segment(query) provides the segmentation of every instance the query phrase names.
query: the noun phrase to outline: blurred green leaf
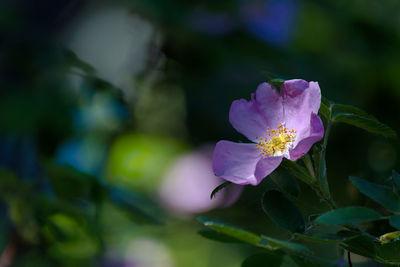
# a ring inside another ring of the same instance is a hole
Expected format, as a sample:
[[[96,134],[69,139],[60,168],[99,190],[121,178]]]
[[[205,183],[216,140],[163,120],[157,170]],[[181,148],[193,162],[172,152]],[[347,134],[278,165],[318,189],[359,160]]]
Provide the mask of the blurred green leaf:
[[[93,67],[89,64],[78,57],[72,50],[66,49],[64,51],[64,55],[66,59],[66,64],[67,62],[70,66],[75,67],[82,70],[88,74],[92,74],[96,72],[94,67]]]
[[[377,134],[389,137],[396,137],[396,132],[388,126],[380,122],[374,117],[368,114],[362,110],[358,108],[352,106],[339,104],[332,104],[332,122],[342,122],[350,125],[355,126],[375,134]]]
[[[293,261],[291,265],[288,266],[299,267],[311,267],[326,266],[330,266],[330,262],[326,261],[322,263],[323,262],[318,262],[318,263],[314,261],[308,257],[301,256],[297,255],[291,255],[290,258]]]
[[[224,188],[230,185],[231,184],[232,184],[231,182],[227,181],[223,183],[216,187],[212,192],[210,196],[210,199],[214,199],[213,198],[217,192],[218,192]]]
[[[148,199],[142,196],[140,196],[130,191],[126,191],[121,188],[113,186],[106,186],[107,193],[111,201],[117,206],[128,212],[131,219],[138,223],[143,223],[162,224],[161,211],[157,208],[155,203]]]
[[[354,207],[349,207],[337,209],[327,212],[319,216],[315,221],[322,224],[346,224],[372,221],[382,219],[381,215],[375,211],[371,209],[363,207],[359,207],[353,206]]]
[[[258,253],[260,254],[255,254],[248,257],[245,260],[242,264],[241,267],[263,267],[268,266],[273,267],[277,267],[281,266],[283,259],[283,255],[278,253],[274,254],[266,253]]]
[[[347,231],[350,235],[354,234],[358,234],[358,236],[354,238],[344,241],[341,245],[343,248],[353,253],[361,255],[376,260],[377,255],[376,250],[376,239],[374,239],[364,234],[359,233],[357,232]]]
[[[224,222],[219,221],[210,219],[201,216],[197,218],[197,219],[207,227],[213,230],[224,234],[230,237],[232,237],[243,242],[258,246],[258,244],[259,246],[261,241],[261,237],[253,233],[249,232],[245,230],[229,224]]]
[[[275,190],[271,190],[264,193],[262,200],[262,207],[265,213],[277,224],[281,227],[292,232],[303,232],[305,229],[305,221],[301,212],[295,203],[279,191]]]
[[[350,236],[342,236],[334,234],[322,234],[324,233],[318,234],[312,234],[314,235],[306,234],[294,233],[294,237],[295,237],[302,240],[314,242],[325,243],[337,243],[348,240],[352,238],[354,238],[358,235]]]
[[[391,211],[400,212],[400,197],[394,193],[390,187],[385,186],[369,182],[359,178],[354,177],[350,177],[350,179],[354,184],[362,193],[371,198],[382,205]]]
[[[399,231],[400,229],[400,215],[392,215],[394,216],[390,216],[389,222],[391,226],[398,229]]]
[[[400,240],[396,240],[391,242],[380,245],[377,245],[377,256],[381,259],[386,263],[393,264],[400,264]]]
[[[303,254],[310,254],[311,252],[308,248],[296,243],[284,241],[262,235],[262,236],[257,235],[253,233],[232,225],[221,221],[214,220],[199,216],[197,219],[207,227],[215,231],[219,232],[228,236],[249,244],[256,246],[265,248],[269,250],[284,249],[293,252]]]
[[[232,237],[226,235],[220,232],[218,232],[213,230],[205,229],[207,230],[202,230],[198,231],[198,234],[208,239],[220,242],[227,243],[244,243],[244,242]]]
[[[400,192],[400,174],[394,170],[392,170],[392,176],[393,182],[397,190]]]
[[[88,174],[82,172],[69,165],[58,165],[51,163],[47,162],[43,164],[45,168],[46,172],[49,177],[51,181],[52,187],[56,195],[60,198],[69,201],[76,201],[85,199],[88,200],[90,196],[91,189],[95,182],[96,182],[96,178]],[[75,190],[71,190],[72,187]]]
[[[381,244],[385,244],[391,242],[400,240],[400,231],[394,231],[396,232],[392,232],[384,234],[379,237],[379,241]]]
[[[288,253],[292,252],[302,254],[312,254],[312,252],[306,247],[300,244],[292,242],[279,240],[271,237],[269,237],[262,235],[262,242],[266,242],[275,249],[280,248],[287,250]]]
[[[312,177],[311,177],[306,169],[298,164],[296,162],[284,159],[281,164],[281,166],[287,170],[290,174],[307,184],[313,186],[315,183]]]

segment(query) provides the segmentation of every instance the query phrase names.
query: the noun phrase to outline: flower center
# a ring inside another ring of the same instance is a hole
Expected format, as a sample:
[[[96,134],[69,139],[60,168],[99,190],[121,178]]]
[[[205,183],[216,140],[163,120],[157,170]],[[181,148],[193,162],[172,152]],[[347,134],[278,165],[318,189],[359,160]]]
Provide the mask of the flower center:
[[[256,137],[256,139],[260,140],[256,145],[257,149],[261,150],[259,155],[266,156],[277,156],[288,155],[289,149],[292,147],[296,137],[296,131],[292,129],[290,130],[284,126],[284,123],[279,123],[277,129],[271,129],[268,127],[265,137]]]

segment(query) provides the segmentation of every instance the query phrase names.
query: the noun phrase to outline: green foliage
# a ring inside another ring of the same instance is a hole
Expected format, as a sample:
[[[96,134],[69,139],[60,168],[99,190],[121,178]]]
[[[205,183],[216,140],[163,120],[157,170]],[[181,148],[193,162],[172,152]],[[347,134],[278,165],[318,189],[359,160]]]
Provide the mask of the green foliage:
[[[263,235],[261,236],[240,228],[224,222],[210,219],[201,216],[196,218],[205,226],[215,231],[227,236],[252,245],[259,247],[265,248],[273,251],[279,249],[283,249],[289,253],[310,254],[311,252],[308,248],[299,244],[291,242],[279,240],[274,238],[268,237]],[[217,240],[215,237],[213,240]]]
[[[246,260],[242,263],[241,267],[265,267],[263,266],[277,267],[281,266],[283,259],[283,255],[281,254],[273,253],[275,254],[267,253],[258,253],[260,254],[256,254],[252,255],[245,259]]]
[[[323,233],[319,234],[315,234],[309,235],[311,234],[306,234],[294,233],[294,237],[305,241],[317,242],[318,243],[337,243],[345,241],[353,238],[357,236],[356,235],[352,236],[343,236],[336,234]]]
[[[277,174],[277,170],[269,175],[269,177],[277,186],[280,190],[281,191],[288,195],[295,197],[299,197],[301,190],[296,180],[290,175],[286,175],[282,173]]]
[[[349,224],[353,223],[373,221],[382,219],[381,215],[375,211],[371,209],[363,207],[347,207],[345,208],[341,208],[330,211],[323,214],[318,217],[315,221],[322,224]]]
[[[207,227],[213,230],[226,235],[230,237],[232,237],[243,242],[257,246],[263,246],[261,242],[261,237],[255,234],[245,230],[229,224],[219,221],[210,219],[203,217],[198,217],[197,219]]]
[[[314,185],[315,183],[315,181],[310,175],[306,168],[305,168],[301,166],[295,162],[288,160],[284,159],[281,164],[282,167],[286,169],[289,173],[300,180],[309,185]]]
[[[389,137],[396,137],[395,131],[388,126],[380,122],[374,117],[368,114],[362,110],[358,108],[349,105],[337,104],[332,104],[331,110],[332,110],[331,118],[333,122],[340,122],[355,126],[375,134],[381,135]]]
[[[220,232],[208,229],[204,229],[206,230],[202,230],[198,231],[198,234],[205,238],[219,242],[228,243],[244,243],[244,242],[232,237],[226,235]]]
[[[394,216],[390,216],[389,223],[390,221],[390,225],[399,230],[400,230],[400,215],[392,215]]]
[[[400,192],[400,174],[394,170],[392,170],[392,177],[394,185],[398,192]]]
[[[281,227],[292,232],[303,232],[305,229],[305,221],[301,212],[295,203],[290,199],[280,192],[276,190],[272,190],[264,193],[262,200],[262,206],[265,213],[277,224]]]
[[[354,177],[350,177],[350,179],[359,190],[364,194],[379,203],[383,206],[392,211],[400,212],[400,196],[396,195],[390,187],[385,186],[369,182],[359,178]]]
[[[318,110],[319,115],[323,115],[321,116],[326,119],[330,119],[331,115],[331,113],[330,109],[325,103],[321,102],[319,112]]]

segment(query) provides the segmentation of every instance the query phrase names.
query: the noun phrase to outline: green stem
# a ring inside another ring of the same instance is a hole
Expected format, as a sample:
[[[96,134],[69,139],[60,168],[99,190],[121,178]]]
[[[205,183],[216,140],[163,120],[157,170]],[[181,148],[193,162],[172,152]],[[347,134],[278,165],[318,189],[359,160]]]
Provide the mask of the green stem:
[[[310,154],[307,154],[302,158],[305,165],[314,181],[316,181],[316,177],[315,173],[311,159],[312,158],[308,155]]]
[[[329,134],[330,134],[332,122],[331,120],[327,120],[327,127],[326,129],[324,138],[322,148],[323,151],[326,151],[328,139]]]

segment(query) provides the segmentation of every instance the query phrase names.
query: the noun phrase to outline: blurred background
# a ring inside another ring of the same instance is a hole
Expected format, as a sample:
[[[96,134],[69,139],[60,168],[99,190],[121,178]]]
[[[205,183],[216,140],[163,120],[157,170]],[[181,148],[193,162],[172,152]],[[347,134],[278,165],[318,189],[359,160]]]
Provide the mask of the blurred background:
[[[236,266],[258,249],[244,245],[216,243],[196,234],[202,227],[195,219],[198,214],[223,220],[253,231],[284,239],[291,235],[270,221],[262,211],[260,200],[263,191],[291,178],[281,169],[257,187],[228,186],[210,201],[210,192],[223,181],[212,174],[211,165],[214,144],[221,139],[247,142],[228,122],[230,102],[239,98],[249,98],[259,83],[266,80],[265,71],[287,77],[319,82],[323,95],[332,101],[359,106],[400,133],[400,2],[395,0],[318,1],[314,0],[226,0],[219,1],[147,0],[84,1],[76,0],[2,0],[0,7],[0,266],[94,266],[175,267]],[[394,169],[400,170],[398,141],[379,137],[345,125],[334,125],[328,145],[328,175],[333,197],[339,206],[364,205],[382,209],[360,194],[348,180],[348,175],[383,183]],[[297,201],[306,215],[322,212],[324,207],[310,189],[301,184],[293,189],[300,192]],[[315,246],[311,248],[333,261],[343,256],[334,246]],[[391,227],[380,222],[369,226],[370,233],[379,235]],[[354,261],[361,266],[369,265],[365,259],[355,256]]]

